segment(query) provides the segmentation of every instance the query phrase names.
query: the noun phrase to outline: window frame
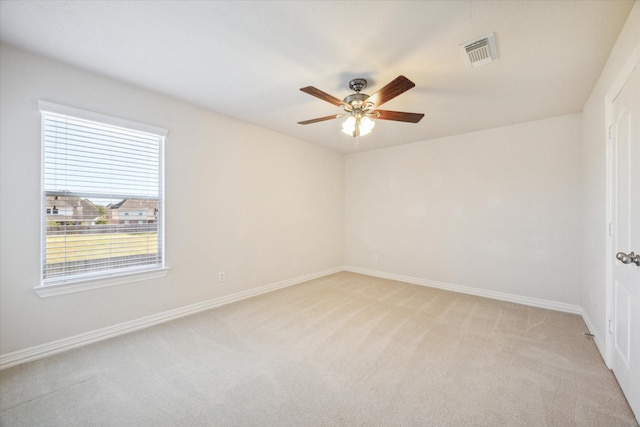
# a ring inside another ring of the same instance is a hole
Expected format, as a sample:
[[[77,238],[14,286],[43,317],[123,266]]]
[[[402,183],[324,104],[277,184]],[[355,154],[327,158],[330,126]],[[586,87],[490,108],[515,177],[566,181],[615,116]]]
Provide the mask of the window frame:
[[[40,216],[40,283],[33,288],[39,296],[44,297],[69,293],[78,291],[122,284],[166,276],[169,269],[166,265],[165,226],[164,208],[165,204],[165,146],[168,130],[161,128],[107,115],[45,101],[39,99],[38,104],[40,113],[41,135],[41,157],[40,161],[41,177],[40,195],[41,199]],[[159,163],[158,167],[159,189],[158,208],[162,215],[158,223],[158,244],[162,251],[161,262],[148,267],[134,268],[130,270],[111,270],[75,276],[63,276],[55,279],[45,280],[44,275],[44,269],[46,253],[46,207],[47,192],[45,188],[45,166],[44,119],[46,114],[66,116],[71,118],[103,124],[156,135],[161,138],[159,150]]]

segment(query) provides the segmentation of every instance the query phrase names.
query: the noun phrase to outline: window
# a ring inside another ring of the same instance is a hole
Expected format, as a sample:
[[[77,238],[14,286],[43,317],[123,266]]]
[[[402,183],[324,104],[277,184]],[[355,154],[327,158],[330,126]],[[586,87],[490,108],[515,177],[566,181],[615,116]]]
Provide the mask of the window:
[[[163,219],[163,154],[165,130],[41,101],[43,161],[42,286],[56,285],[135,274],[164,268]],[[145,213],[148,219],[134,224],[120,219],[121,212],[132,209]]]

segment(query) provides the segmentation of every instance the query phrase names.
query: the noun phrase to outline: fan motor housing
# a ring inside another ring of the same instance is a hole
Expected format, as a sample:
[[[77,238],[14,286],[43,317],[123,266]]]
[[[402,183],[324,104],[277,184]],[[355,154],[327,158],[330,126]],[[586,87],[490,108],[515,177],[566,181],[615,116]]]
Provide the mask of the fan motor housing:
[[[344,103],[348,104],[354,107],[358,105],[362,105],[367,98],[369,98],[369,95],[360,93],[357,93],[349,95],[343,99]]]

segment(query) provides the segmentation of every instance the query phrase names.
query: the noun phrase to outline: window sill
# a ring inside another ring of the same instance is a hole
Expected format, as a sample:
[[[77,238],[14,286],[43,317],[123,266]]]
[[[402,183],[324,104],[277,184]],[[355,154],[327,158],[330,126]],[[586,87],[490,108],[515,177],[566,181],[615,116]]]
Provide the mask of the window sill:
[[[157,269],[130,273],[126,273],[104,277],[89,279],[83,279],[56,284],[40,285],[33,288],[36,293],[42,298],[72,293],[104,287],[120,285],[128,283],[151,279],[164,277],[168,274],[169,268],[165,267]]]

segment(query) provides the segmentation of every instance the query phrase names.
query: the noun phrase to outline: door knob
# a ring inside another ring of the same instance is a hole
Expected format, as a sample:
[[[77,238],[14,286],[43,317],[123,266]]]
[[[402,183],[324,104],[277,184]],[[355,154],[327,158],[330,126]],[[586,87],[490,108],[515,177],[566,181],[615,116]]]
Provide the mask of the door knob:
[[[629,264],[633,263],[637,265],[638,266],[640,266],[640,254],[636,255],[633,251],[628,254],[627,254],[623,252],[619,252],[616,254],[616,258],[624,264]]]

